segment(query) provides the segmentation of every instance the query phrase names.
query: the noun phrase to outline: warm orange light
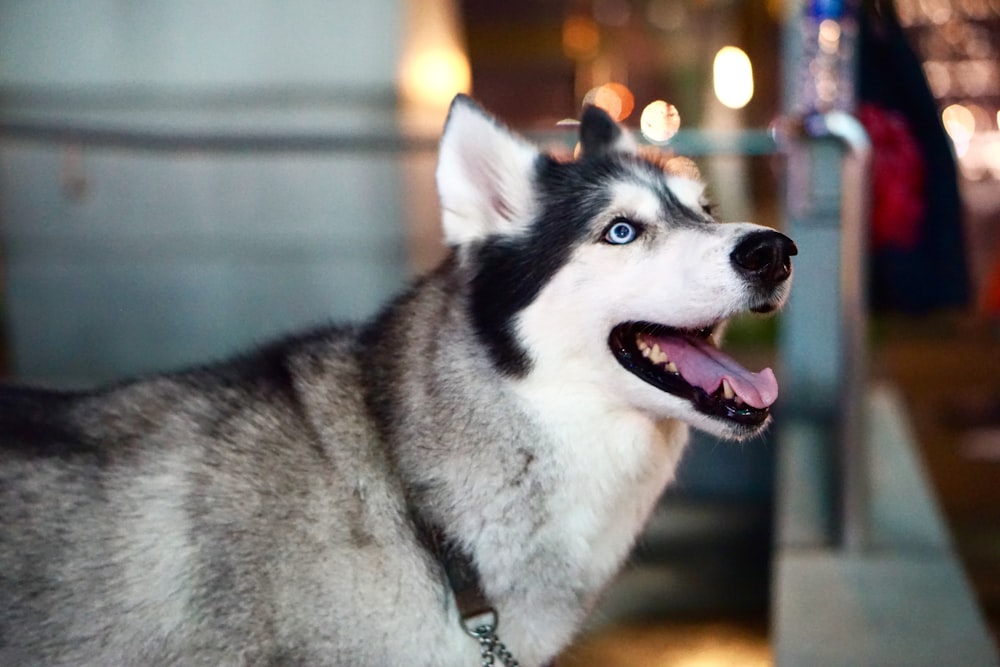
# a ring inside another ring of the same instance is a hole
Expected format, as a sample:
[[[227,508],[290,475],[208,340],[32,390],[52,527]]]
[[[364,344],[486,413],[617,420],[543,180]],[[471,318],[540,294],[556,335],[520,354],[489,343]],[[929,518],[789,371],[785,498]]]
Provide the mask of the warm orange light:
[[[456,93],[469,91],[471,79],[469,64],[463,54],[456,50],[438,49],[425,51],[413,55],[403,63],[401,83],[407,98],[419,104],[430,105],[440,105],[449,101]]]
[[[623,84],[612,82],[591,89],[584,97],[583,101],[584,105],[592,105],[601,108],[617,121],[623,120],[631,114],[635,107],[634,94]]]
[[[427,130],[437,131],[455,94],[471,92],[471,70],[466,55],[454,0],[402,0],[405,27],[404,36],[397,72],[397,84],[402,106],[406,112],[406,122]]]
[[[590,17],[582,15],[574,15],[566,18],[563,24],[562,33],[562,43],[565,54],[570,58],[576,60],[586,60],[597,56],[600,44],[600,31],[595,21]]]
[[[634,109],[635,105],[634,95],[628,87],[623,84],[615,82],[611,82],[602,87],[612,90],[618,97],[620,101],[620,111],[617,120],[620,121],[624,120],[630,116]]]

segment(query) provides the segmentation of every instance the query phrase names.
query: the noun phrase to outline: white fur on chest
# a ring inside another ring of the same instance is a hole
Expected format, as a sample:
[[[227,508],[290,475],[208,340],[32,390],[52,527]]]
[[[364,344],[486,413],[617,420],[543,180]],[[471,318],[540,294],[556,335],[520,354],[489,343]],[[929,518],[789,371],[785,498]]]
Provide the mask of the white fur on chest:
[[[541,391],[531,386],[522,388],[535,418],[551,436],[552,448],[540,474],[551,481],[546,503],[552,520],[549,529],[553,538],[563,543],[569,553],[579,554],[579,574],[599,586],[616,571],[664,488],[672,479],[687,440],[688,426],[676,421],[659,422],[645,414],[628,408],[610,405],[586,390]]]
[[[687,440],[687,426],[679,422],[660,422],[632,410],[612,407],[585,389],[554,389],[522,381],[516,391],[527,413],[547,436],[533,471],[534,482],[543,489],[543,500],[537,516],[526,516],[505,535],[509,541],[485,552],[479,564],[484,578],[499,590],[512,592],[496,602],[501,611],[504,633],[529,654],[546,655],[546,651],[569,640],[624,561],[665,486],[671,481]]]

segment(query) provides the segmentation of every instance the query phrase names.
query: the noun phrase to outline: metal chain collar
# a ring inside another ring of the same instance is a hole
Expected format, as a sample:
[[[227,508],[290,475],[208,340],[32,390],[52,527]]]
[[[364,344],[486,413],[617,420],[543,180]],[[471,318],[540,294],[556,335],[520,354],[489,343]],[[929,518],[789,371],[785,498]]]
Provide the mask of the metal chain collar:
[[[495,658],[499,659],[501,664],[507,667],[519,667],[519,663],[499,639],[496,632],[498,621],[497,613],[492,608],[482,613],[462,618],[463,627],[467,633],[479,641],[481,654],[481,667],[492,667],[495,663]]]

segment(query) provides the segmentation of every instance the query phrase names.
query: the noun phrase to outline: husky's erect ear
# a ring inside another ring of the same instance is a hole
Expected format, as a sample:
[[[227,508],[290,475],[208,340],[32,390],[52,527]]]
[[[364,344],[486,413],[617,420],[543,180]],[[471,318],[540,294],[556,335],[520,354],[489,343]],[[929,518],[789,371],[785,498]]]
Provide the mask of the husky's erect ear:
[[[538,150],[503,126],[465,95],[457,95],[451,105],[441,142],[436,177],[441,203],[445,239],[449,244],[458,245],[492,234],[513,232],[528,224],[534,216],[533,176],[535,163],[539,155]]]
[[[596,157],[613,152],[635,152],[637,146],[632,136],[624,130],[602,109],[592,105],[587,105],[583,111],[580,124],[580,137],[581,155],[585,157]]]

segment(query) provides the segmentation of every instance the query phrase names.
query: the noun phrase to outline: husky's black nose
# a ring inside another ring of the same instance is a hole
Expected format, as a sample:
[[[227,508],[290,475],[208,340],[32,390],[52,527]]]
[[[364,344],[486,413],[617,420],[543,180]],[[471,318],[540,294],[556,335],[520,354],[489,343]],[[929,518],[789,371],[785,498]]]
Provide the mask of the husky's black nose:
[[[750,233],[741,240],[730,255],[731,262],[738,272],[748,279],[761,285],[773,287],[787,279],[791,273],[791,256],[797,255],[797,248],[794,242],[786,236],[774,230],[763,230]]]

